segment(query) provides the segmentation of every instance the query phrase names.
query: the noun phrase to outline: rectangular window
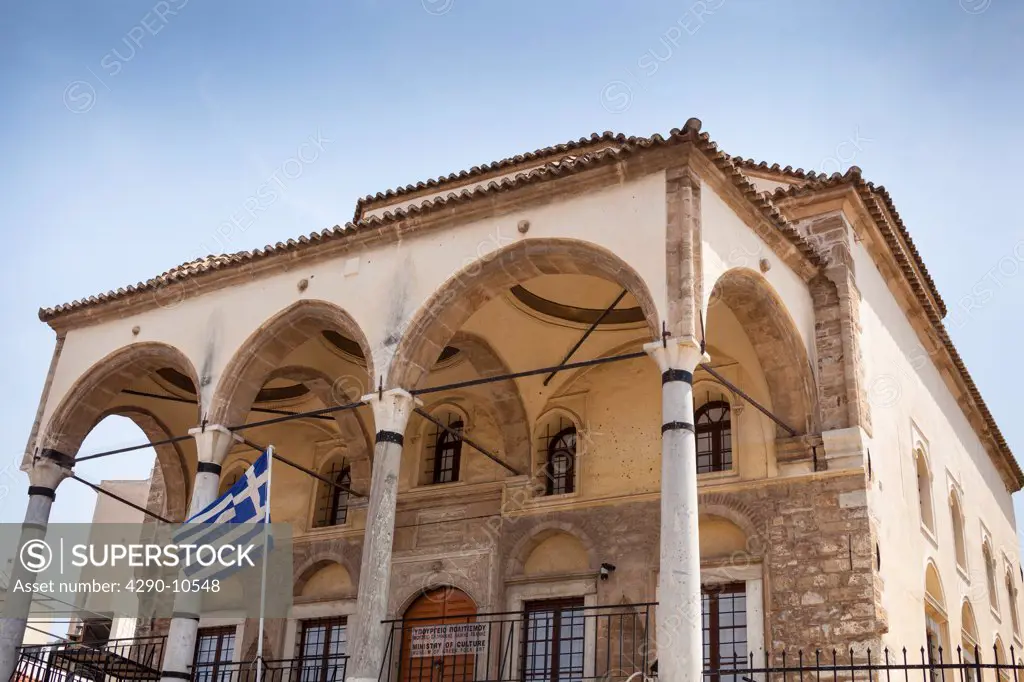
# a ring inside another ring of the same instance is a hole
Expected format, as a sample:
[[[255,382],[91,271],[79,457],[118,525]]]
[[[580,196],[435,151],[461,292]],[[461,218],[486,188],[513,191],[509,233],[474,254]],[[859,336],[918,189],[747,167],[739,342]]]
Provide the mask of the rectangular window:
[[[584,671],[585,623],[582,598],[527,602],[525,609],[523,631],[523,682],[564,682],[583,680]]]
[[[745,667],[749,664],[747,656],[747,632],[745,584],[741,582],[718,585],[704,586],[702,590],[702,601],[704,664],[706,670],[712,671],[711,675],[705,678],[713,682],[740,682],[740,676],[719,673]]]
[[[112,620],[105,618],[95,618],[91,619],[87,619],[83,622],[81,641],[86,644],[96,647],[101,647],[107,644],[110,639],[112,624]]]
[[[300,669],[299,682],[344,682],[347,645],[346,618],[326,618],[302,621],[299,647]]]
[[[208,628],[200,629],[198,633],[195,654],[193,679],[197,682],[230,682],[232,675],[231,664],[234,658],[236,631],[234,627],[224,627],[222,628]]]

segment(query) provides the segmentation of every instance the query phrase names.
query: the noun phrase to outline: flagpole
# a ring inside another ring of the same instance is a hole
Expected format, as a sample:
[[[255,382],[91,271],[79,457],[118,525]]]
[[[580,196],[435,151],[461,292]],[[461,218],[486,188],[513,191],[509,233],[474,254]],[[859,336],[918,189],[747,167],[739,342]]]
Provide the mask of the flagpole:
[[[259,625],[258,629],[256,682],[262,682],[263,664],[263,642],[265,614],[266,579],[269,550],[267,539],[270,521],[270,515],[273,451],[273,446],[269,444],[266,451],[267,461],[267,478],[266,509],[263,521],[264,528],[263,537],[263,543],[260,596]]]

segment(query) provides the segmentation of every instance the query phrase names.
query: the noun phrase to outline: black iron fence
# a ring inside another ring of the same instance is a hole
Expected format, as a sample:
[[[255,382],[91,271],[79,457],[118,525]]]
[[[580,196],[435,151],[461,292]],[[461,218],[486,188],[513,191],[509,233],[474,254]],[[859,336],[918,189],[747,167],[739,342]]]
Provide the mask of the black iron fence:
[[[649,644],[654,624],[654,603],[589,607],[571,600],[563,603],[546,601],[533,606],[528,604],[523,611],[387,621],[390,628],[380,680],[388,682],[555,682],[561,680],[624,680],[632,675],[650,674]]]
[[[346,675],[348,656],[338,654],[322,656],[264,661],[262,678],[262,682],[344,682]],[[192,679],[196,682],[255,682],[258,662],[254,661],[249,662],[200,664],[195,666]]]
[[[139,682],[160,679],[165,637],[150,637],[110,641],[103,643],[61,642],[52,644],[22,646],[18,664],[12,682],[109,682],[116,680]],[[263,682],[345,682],[348,657],[340,654],[293,659],[263,660]],[[192,672],[193,682],[255,682],[257,665],[255,661],[196,664]]]
[[[523,611],[389,621],[390,633],[380,680],[390,682],[645,682],[658,679],[658,662],[654,642],[654,604],[587,607],[570,602],[559,605],[548,602],[543,608],[526,607]],[[1024,682],[1024,665],[1012,645],[1007,653],[998,648],[887,650],[823,650],[752,654],[719,651],[717,667],[704,669],[704,682]],[[65,642],[22,647],[13,682],[98,682],[159,680],[165,637],[148,637],[95,643]],[[264,682],[345,682],[348,658],[340,653],[262,662]],[[256,682],[256,661],[198,664],[192,672],[193,682]]]
[[[1018,654],[1011,645],[1008,656],[995,647],[988,653],[977,647],[966,649],[959,647],[949,653],[942,648],[892,651],[888,649],[873,651],[840,650],[770,654],[758,660],[751,654],[740,665],[703,671],[704,679],[709,682],[756,682],[767,681],[792,682],[974,682],[1024,682],[1024,664],[1017,658]],[[637,682],[644,682],[637,676]]]
[[[108,640],[101,642],[83,642],[65,641],[41,645],[22,646],[13,679],[17,682],[105,682],[108,677],[120,680],[159,680],[165,637],[153,637]]]

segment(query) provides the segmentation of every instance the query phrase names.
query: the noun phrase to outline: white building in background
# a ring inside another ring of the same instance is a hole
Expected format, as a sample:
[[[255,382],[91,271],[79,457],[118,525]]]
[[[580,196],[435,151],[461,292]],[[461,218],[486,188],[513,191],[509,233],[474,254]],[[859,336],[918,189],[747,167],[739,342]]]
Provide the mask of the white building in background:
[[[114,596],[101,594],[76,594],[75,605],[83,611],[83,618],[73,620],[68,627],[68,639],[99,643],[104,640],[130,639],[136,636],[137,618],[114,615],[135,612],[137,600],[133,594],[121,592]],[[138,532],[125,538],[137,542],[141,539],[145,514],[108,495],[98,493],[91,521],[91,525],[115,524],[138,528]],[[139,480],[105,480],[98,484],[100,488],[145,509],[150,493],[151,479]],[[103,569],[85,569],[80,576],[80,580],[103,579]],[[94,530],[93,537],[98,537]]]

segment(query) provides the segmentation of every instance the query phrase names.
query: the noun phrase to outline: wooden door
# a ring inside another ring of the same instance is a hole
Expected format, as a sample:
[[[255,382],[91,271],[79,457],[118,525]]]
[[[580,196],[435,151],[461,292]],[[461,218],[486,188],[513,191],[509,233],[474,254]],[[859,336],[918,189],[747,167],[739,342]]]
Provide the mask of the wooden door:
[[[438,655],[432,654],[420,644],[422,636],[427,635],[436,642],[442,629],[437,626],[476,622],[476,605],[470,597],[460,590],[450,587],[440,587],[425,593],[410,605],[403,617],[402,660],[400,678],[403,682],[470,682],[474,679],[476,654],[460,654]],[[414,646],[414,633],[418,633],[417,642]]]

